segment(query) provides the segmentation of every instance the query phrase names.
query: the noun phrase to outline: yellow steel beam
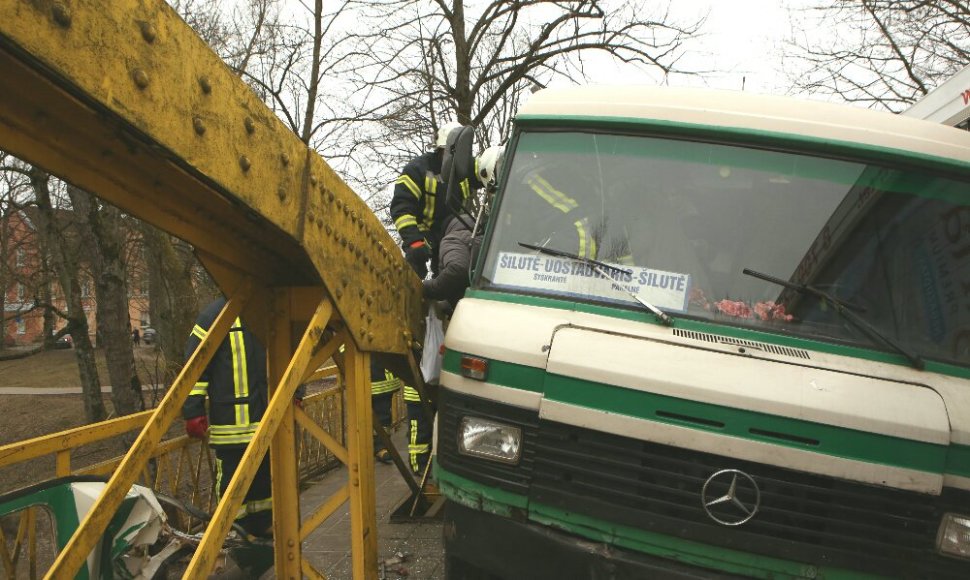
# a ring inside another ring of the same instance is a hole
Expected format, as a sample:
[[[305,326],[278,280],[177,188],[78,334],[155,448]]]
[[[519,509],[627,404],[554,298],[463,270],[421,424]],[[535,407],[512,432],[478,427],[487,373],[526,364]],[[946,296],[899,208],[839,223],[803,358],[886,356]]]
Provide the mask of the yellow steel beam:
[[[350,489],[350,504],[353,578],[375,580],[377,572],[376,516],[372,426],[372,412],[370,386],[370,355],[356,349],[353,343],[347,343],[342,362],[345,381],[346,433],[349,455],[348,469]]]
[[[349,457],[347,450],[339,442],[316,423],[302,410],[298,409],[295,414],[297,422],[314,437],[318,440],[339,460],[346,465]]]
[[[334,363],[325,367],[317,369],[305,378],[305,382],[311,382],[334,376],[339,375],[339,370]]]
[[[144,426],[153,415],[153,411],[145,411],[92,425],[84,426],[18,442],[0,446],[0,468],[10,465],[27,461],[62,451],[71,449],[125,433]]]
[[[301,540],[306,539],[312,532],[341,506],[345,502],[350,498],[350,490],[349,485],[344,485],[335,492],[324,502],[305,520],[301,523],[300,530],[300,536]]]
[[[96,501],[51,567],[46,577],[56,579],[73,577],[103,534],[109,522],[150,458],[152,449],[156,447],[174,419],[178,416],[183,403],[228,332],[251,291],[251,286],[247,283],[235,294],[229,296],[228,302],[212,324],[206,337],[197,348],[184,367],[118,468],[112,476],[102,494]]]
[[[186,577],[203,578],[211,572],[216,562],[216,556],[261,462],[283,422],[287,417],[292,425],[292,397],[302,378],[315,348],[323,336],[327,324],[333,312],[331,301],[324,300],[318,306],[278,385],[274,390],[255,434],[245,451],[239,465],[226,490],[186,571]],[[292,562],[299,574],[300,546],[296,529],[296,541],[290,544],[291,538],[273,537],[277,556],[283,551],[294,556]],[[277,495],[275,481],[278,473],[274,473],[274,533],[278,517],[275,513],[280,501],[286,502],[280,506],[283,511],[289,508],[288,502],[295,502],[296,486]],[[277,576],[289,578],[292,574],[289,562],[280,568],[281,563],[277,557]],[[274,346],[273,356],[279,356]]]
[[[313,568],[311,564],[304,559],[301,563],[302,570],[304,575],[311,580],[327,580],[325,576],[314,568]]]
[[[250,275],[265,286],[324,285],[360,350],[403,354],[411,337],[421,331],[420,284],[393,241],[370,210],[315,152],[305,146],[162,0],[0,0],[0,77],[5,81],[0,96],[0,147],[65,178],[133,214],[189,241],[203,254]]]
[[[299,535],[299,481],[295,430],[294,405],[285,404],[279,427],[272,438],[270,457],[272,478],[274,553],[277,578],[298,578],[300,574],[301,546]],[[285,385],[285,374],[294,349],[291,338],[291,321],[294,317],[291,307],[292,292],[287,289],[277,289],[272,304],[272,324],[268,354],[269,384],[276,390]],[[311,324],[319,324],[319,336],[306,347],[311,349],[321,342],[320,338],[333,309],[329,301],[321,302],[322,292],[316,298],[326,316],[315,315]],[[298,376],[302,378],[304,371],[297,370]],[[306,328],[309,334],[316,329]]]

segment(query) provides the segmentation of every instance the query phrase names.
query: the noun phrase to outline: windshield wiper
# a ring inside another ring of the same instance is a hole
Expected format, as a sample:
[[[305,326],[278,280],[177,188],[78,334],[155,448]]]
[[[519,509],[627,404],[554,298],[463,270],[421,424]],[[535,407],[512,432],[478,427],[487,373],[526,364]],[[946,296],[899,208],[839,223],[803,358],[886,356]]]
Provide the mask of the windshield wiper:
[[[519,246],[534,250],[544,254],[571,259],[591,266],[594,270],[605,278],[611,279],[612,277],[604,270],[609,270],[626,274],[632,274],[632,271],[590,258],[588,258],[572,253],[556,249],[521,242],[517,242]],[[655,315],[660,322],[666,326],[671,326],[673,322],[672,318],[657,307],[647,302],[636,294],[624,288],[629,295],[639,304],[646,308]]]
[[[891,348],[908,359],[914,368],[921,370],[925,368],[924,360],[918,355],[912,353],[884,334],[853,312],[859,308],[838,299],[828,293],[810,285],[794,283],[746,268],[741,273],[757,278],[791,289],[799,293],[820,298],[834,308],[837,313],[876,343],[881,343]]]

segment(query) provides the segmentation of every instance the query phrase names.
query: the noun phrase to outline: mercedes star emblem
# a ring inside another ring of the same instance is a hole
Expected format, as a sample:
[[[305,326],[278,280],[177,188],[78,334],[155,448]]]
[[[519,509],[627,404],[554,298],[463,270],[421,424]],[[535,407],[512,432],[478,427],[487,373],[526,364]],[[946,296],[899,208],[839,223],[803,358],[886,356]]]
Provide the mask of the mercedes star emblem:
[[[712,474],[706,481],[702,489],[702,506],[709,517],[717,523],[727,526],[738,526],[744,524],[754,517],[760,505],[760,489],[752,477],[746,473],[735,469],[724,469]],[[719,495],[722,491],[726,486],[726,491]]]

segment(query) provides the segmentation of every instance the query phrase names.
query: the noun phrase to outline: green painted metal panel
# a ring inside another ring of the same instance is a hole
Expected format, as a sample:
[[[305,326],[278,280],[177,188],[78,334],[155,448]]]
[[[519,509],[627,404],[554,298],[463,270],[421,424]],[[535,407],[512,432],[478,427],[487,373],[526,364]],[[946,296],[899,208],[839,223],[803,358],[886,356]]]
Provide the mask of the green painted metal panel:
[[[934,473],[943,473],[946,464],[947,447],[933,444],[767,414],[662,395],[556,375],[547,378],[545,397],[551,400],[654,422],[677,425],[693,429],[709,431],[729,436],[811,451],[820,454]],[[699,418],[710,422],[707,426],[697,422],[676,420],[673,415]],[[796,440],[760,435],[756,432],[778,433],[800,438]]]
[[[545,369],[511,363],[501,362],[497,364],[490,362],[487,379],[488,383],[534,392],[543,392],[543,383],[546,377]],[[460,360],[464,353],[451,350],[446,350],[443,360],[442,367],[445,371],[457,374],[461,373]]]

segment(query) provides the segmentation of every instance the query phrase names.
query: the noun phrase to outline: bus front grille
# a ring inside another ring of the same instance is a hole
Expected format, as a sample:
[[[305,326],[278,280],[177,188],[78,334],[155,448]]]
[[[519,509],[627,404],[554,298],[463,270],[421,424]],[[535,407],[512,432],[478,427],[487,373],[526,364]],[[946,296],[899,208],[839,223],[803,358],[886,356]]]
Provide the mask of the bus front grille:
[[[939,497],[863,484],[622,437],[550,422],[540,422],[532,467],[531,500],[612,523],[740,550],[805,562],[904,577],[970,577],[970,563],[942,557],[935,553],[935,540],[942,516],[947,511],[968,512],[970,493],[948,489]],[[728,468],[748,474],[761,490],[760,508],[751,520],[730,528],[713,520],[704,507],[701,494],[705,483],[714,473]]]

